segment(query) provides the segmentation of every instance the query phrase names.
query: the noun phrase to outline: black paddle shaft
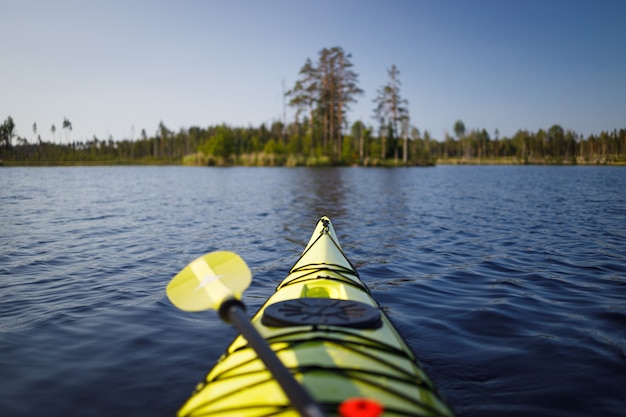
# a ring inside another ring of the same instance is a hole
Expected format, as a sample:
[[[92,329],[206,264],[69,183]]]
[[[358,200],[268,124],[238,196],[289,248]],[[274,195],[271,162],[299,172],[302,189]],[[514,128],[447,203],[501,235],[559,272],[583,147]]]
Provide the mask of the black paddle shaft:
[[[258,332],[248,319],[245,313],[245,306],[240,300],[232,299],[223,303],[219,312],[222,319],[229,322],[239,331],[252,347],[279,384],[293,405],[303,417],[326,417],[325,413],[306,390],[296,381],[294,377],[279,359],[276,354]]]

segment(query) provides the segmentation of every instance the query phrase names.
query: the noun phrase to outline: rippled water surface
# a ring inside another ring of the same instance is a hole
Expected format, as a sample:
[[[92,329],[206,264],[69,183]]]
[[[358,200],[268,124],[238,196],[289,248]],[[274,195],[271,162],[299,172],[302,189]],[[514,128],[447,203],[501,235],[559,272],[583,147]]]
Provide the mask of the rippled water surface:
[[[424,169],[334,169],[131,167],[109,168],[0,168],[0,415],[5,416],[131,416],[172,416],[236,334],[211,312],[191,314],[175,310],[163,293],[168,280],[194,258],[215,249],[237,250],[249,264],[256,278],[244,298],[253,312],[274,290],[305,245],[319,216],[330,215],[345,251],[459,416],[623,416],[626,400],[626,169],[605,167],[441,167]]]

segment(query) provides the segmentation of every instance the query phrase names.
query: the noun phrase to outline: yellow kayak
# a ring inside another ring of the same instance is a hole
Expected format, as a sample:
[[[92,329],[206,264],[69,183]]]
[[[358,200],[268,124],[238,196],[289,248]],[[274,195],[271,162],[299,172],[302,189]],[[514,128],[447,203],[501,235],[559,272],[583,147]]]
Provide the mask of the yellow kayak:
[[[289,371],[329,416],[345,415],[358,416],[449,416],[453,415],[417,362],[413,354],[375,300],[342,250],[330,220],[325,216],[319,220],[305,249],[274,293],[251,319],[252,323]],[[178,416],[247,416],[251,417],[274,416],[285,417],[299,415],[281,388],[243,336],[238,336],[179,411]],[[361,408],[364,414],[353,414]]]

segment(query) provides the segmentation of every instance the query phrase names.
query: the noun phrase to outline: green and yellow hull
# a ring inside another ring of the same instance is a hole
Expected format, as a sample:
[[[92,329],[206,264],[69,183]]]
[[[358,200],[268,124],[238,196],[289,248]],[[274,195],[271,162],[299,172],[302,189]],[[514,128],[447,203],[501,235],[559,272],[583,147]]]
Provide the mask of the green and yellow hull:
[[[441,398],[430,380],[418,364],[415,357],[361,280],[356,270],[345,256],[329,219],[324,217],[318,223],[305,250],[275,292],[252,318],[252,322],[283,363],[330,416],[337,415],[340,405],[350,398],[364,398],[382,405],[384,416],[452,416],[451,412]],[[250,417],[273,416],[285,417],[298,415],[278,384],[243,337],[239,336],[233,342],[192,396],[179,411],[179,416],[246,416]]]

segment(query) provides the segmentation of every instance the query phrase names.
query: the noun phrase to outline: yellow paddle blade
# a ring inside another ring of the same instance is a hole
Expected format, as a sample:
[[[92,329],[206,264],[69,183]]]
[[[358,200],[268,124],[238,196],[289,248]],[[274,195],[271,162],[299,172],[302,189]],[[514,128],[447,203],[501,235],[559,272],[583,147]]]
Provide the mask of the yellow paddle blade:
[[[221,304],[226,300],[232,298],[240,299],[243,292],[247,289],[251,282],[252,274],[244,260],[236,253],[224,251],[217,251],[202,256],[192,262],[173,278],[167,286],[166,291],[169,300],[178,308],[185,311],[194,312],[211,309],[218,310]]]

